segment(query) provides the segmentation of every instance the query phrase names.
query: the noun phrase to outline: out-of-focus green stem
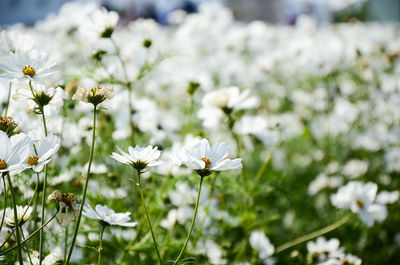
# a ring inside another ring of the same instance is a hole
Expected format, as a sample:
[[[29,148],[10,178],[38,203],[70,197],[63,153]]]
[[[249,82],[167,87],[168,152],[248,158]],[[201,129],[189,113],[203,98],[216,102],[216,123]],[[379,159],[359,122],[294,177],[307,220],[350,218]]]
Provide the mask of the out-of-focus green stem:
[[[354,213],[352,213],[339,220],[334,223],[323,228],[295,239],[277,247],[275,253],[278,253],[283,251],[287,249],[302,243],[323,235],[336,229],[348,222],[354,217]]]

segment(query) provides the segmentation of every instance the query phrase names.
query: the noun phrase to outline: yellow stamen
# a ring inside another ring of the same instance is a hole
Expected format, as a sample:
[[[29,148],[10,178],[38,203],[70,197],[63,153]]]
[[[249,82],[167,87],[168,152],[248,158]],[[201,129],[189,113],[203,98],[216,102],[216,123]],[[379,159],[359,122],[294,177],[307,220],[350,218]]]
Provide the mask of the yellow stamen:
[[[359,207],[362,208],[364,207],[364,202],[361,200],[357,200],[356,202]]]
[[[208,169],[210,167],[211,163],[211,162],[210,158],[205,157],[200,159],[205,162],[205,168]]]
[[[24,67],[22,71],[24,75],[26,75],[32,77],[35,75],[35,69],[29,65],[28,65]]]
[[[0,170],[7,168],[8,164],[3,160],[0,160]]]
[[[38,164],[39,157],[35,156],[33,157],[29,157],[28,160],[28,164],[32,166],[34,166]]]

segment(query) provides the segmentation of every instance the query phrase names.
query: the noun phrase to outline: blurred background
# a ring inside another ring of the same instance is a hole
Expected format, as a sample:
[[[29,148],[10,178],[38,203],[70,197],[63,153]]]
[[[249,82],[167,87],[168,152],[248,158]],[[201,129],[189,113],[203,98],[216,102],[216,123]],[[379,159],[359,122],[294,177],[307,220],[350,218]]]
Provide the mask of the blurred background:
[[[294,24],[299,16],[303,14],[307,14],[313,17],[321,24],[341,22],[350,22],[355,20],[366,21],[400,21],[400,0],[244,0],[133,0],[80,0],[80,2],[98,2],[102,5],[111,10],[115,10],[119,12],[123,21],[127,22],[135,19],[139,17],[153,18],[161,24],[168,24],[167,18],[169,13],[178,9],[182,9],[188,12],[196,12],[198,5],[204,2],[219,2],[231,8],[236,18],[244,21],[261,20],[272,23]],[[0,25],[6,25],[21,22],[29,25],[55,12],[66,2],[71,2],[71,0],[0,0]]]

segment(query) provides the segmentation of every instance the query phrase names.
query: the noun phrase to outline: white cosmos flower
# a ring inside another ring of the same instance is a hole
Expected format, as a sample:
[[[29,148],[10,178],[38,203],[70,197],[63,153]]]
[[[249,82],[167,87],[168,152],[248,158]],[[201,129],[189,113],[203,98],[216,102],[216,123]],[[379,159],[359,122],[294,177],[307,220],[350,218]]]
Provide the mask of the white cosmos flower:
[[[44,77],[48,76],[55,72],[55,70],[53,70],[54,64],[50,63],[49,60],[48,55],[43,52],[35,50],[30,53],[21,52],[11,53],[0,64],[0,69],[6,72],[2,76],[2,77],[10,80],[15,79],[22,81],[34,81],[42,83]]]
[[[60,249],[56,249],[53,251],[42,260],[42,265],[53,265],[57,263],[58,261],[62,260],[63,256],[63,255]],[[39,253],[36,251],[32,251],[30,254],[28,261],[25,261],[24,260],[23,265],[38,265],[40,264]],[[16,262],[15,264],[17,265],[20,263]]]
[[[46,87],[45,85],[38,83],[33,83],[32,86],[35,96],[33,95],[28,83],[20,83],[17,87],[14,96],[13,94],[13,99],[17,101],[28,101],[29,109],[34,109],[38,104],[34,101],[36,97],[36,99],[40,104],[44,106],[44,109],[46,116],[50,115],[53,113],[57,113],[59,109],[64,105],[64,99],[68,98],[68,94],[60,87]]]
[[[365,184],[357,181],[352,181],[344,186],[340,187],[336,194],[331,196],[331,201],[334,206],[338,208],[347,209],[351,210],[353,212],[358,214],[362,222],[366,224],[369,228],[376,222],[381,222],[386,218],[387,214],[387,209],[385,205],[379,204],[375,202],[378,187],[376,183],[369,182]]]
[[[132,227],[136,226],[137,222],[130,222],[130,218],[131,212],[121,213],[117,213],[113,210],[105,206],[100,205],[96,205],[95,209],[94,209],[89,205],[84,205],[83,215],[89,218],[95,219],[101,221],[103,224],[108,225],[117,225],[121,226]]]
[[[30,137],[24,134],[20,134],[13,136],[10,139],[4,131],[0,131],[0,173],[9,172],[10,175],[15,175],[26,169],[25,161],[27,160],[29,153],[30,148],[32,144]]]
[[[337,256],[343,253],[343,249],[339,248],[340,246],[340,242],[338,239],[334,238],[328,240],[323,237],[318,237],[315,242],[311,241],[307,243],[307,249],[310,254],[313,255],[317,256],[322,255]]]
[[[264,264],[274,264],[274,260],[271,257],[273,254],[275,250],[274,246],[271,243],[269,239],[265,235],[263,231],[254,231],[250,234],[249,241],[249,242],[252,248],[256,250],[260,259],[263,260]]]
[[[254,96],[250,96],[250,90],[246,90],[241,93],[238,87],[229,87],[222,89],[212,91],[204,95],[202,102],[203,107],[198,111],[198,117],[203,120],[203,125],[206,127],[212,127],[217,126],[220,119],[226,114],[230,114],[232,111],[239,110],[249,109],[257,107],[259,104],[259,99]]]
[[[197,142],[192,146],[189,142],[188,146],[175,153],[176,161],[179,165],[184,164],[189,168],[197,171],[198,174],[204,176],[210,175],[212,171],[219,171],[235,169],[240,169],[243,167],[241,158],[233,159],[233,160],[226,158],[229,154],[230,150],[229,146],[225,142],[217,143],[211,147],[207,139],[203,139]]]
[[[18,206],[17,204],[17,215],[19,226],[23,225],[29,218],[32,212],[32,207],[30,206]],[[8,226],[12,227],[16,226],[15,225],[14,208],[6,208],[5,222]]]
[[[137,145],[135,148],[129,146],[128,149],[129,154],[124,152],[118,146],[117,148],[120,154],[113,152],[110,157],[122,163],[131,165],[133,167],[138,170],[141,170],[148,167],[156,166],[160,164],[159,158],[161,153],[157,147],[148,146],[146,147],[141,147]]]
[[[13,31],[5,31],[5,30],[1,32],[0,37],[0,53],[9,54],[9,53],[22,52],[28,52],[32,50],[35,44],[35,41],[31,36],[17,32]]]
[[[86,20],[82,24],[81,31],[85,37],[90,37],[94,40],[102,38],[110,38],[119,20],[119,16],[117,12],[113,11],[109,11],[104,8],[96,10],[88,16]]]
[[[32,140],[33,144],[29,152],[28,158],[26,161],[27,165],[26,166],[33,169],[36,173],[42,171],[43,167],[51,161],[51,157],[59,150],[60,146],[60,141],[59,137],[51,134],[46,137],[43,132],[37,131],[31,131],[28,135]]]

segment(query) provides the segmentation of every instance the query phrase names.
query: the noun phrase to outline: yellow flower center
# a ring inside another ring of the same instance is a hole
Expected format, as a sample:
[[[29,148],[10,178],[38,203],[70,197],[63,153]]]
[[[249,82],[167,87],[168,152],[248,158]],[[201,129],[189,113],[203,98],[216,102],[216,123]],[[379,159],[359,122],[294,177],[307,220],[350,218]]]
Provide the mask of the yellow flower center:
[[[29,65],[28,65],[24,67],[22,71],[24,75],[26,75],[32,77],[35,75],[35,69]]]
[[[0,170],[7,168],[8,164],[3,160],[0,160]]]
[[[357,200],[356,202],[359,207],[362,208],[364,207],[364,202],[361,200]]]
[[[208,169],[209,169],[210,165],[211,165],[211,161],[210,158],[205,157],[200,159],[205,162],[205,168]]]
[[[38,164],[39,157],[35,156],[33,157],[29,157],[28,160],[28,164],[32,166],[34,166]]]

